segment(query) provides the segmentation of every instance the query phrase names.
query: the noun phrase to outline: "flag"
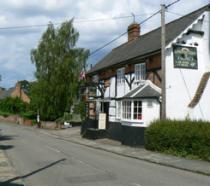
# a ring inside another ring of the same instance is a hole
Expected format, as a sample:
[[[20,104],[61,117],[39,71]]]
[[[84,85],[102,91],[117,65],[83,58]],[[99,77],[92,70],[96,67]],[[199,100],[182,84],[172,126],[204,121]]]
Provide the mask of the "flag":
[[[81,71],[80,74],[80,80],[86,79],[85,78],[85,71]]]

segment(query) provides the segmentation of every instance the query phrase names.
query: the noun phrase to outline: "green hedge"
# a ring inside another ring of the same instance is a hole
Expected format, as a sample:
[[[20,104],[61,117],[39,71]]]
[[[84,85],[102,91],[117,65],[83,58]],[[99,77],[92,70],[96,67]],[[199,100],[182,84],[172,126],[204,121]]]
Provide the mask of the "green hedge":
[[[185,157],[187,156],[194,157],[205,160],[210,161],[210,123],[201,121],[173,121],[167,120],[165,121],[157,121],[153,123],[146,129],[145,136],[145,145],[146,149],[156,151],[164,152]]]

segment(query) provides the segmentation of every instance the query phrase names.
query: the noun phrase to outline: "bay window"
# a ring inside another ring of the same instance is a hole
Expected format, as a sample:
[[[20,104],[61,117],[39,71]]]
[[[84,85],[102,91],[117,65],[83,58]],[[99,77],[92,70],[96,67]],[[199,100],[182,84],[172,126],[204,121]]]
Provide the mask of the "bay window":
[[[121,117],[122,103],[121,101],[117,101],[116,104],[116,118],[120,119]]]
[[[120,118],[122,115],[122,119],[129,120],[142,120],[143,116],[142,118],[142,101],[136,100],[124,100],[120,102],[119,100],[117,103],[117,118]]]
[[[122,118],[125,119],[131,119],[131,101],[123,101],[122,104]]]
[[[142,102],[140,101],[134,101],[134,104],[133,117],[134,120],[141,120],[142,118]]]

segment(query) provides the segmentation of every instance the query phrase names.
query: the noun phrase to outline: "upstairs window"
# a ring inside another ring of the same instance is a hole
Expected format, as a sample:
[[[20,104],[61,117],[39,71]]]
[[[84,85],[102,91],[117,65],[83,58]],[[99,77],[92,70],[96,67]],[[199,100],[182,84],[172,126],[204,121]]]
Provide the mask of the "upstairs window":
[[[141,64],[136,64],[135,67],[135,79],[136,81],[145,80],[146,78],[146,64],[144,63],[139,63]]]
[[[123,68],[121,68],[117,70],[117,83],[124,83],[125,79],[125,71],[124,73],[125,69]]]

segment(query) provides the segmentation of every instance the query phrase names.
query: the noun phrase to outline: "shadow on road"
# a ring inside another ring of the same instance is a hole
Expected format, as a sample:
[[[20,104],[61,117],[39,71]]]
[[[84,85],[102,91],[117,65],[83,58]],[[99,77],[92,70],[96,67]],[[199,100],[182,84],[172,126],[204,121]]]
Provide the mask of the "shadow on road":
[[[18,136],[12,135],[14,136],[10,135],[12,136],[8,135],[1,135],[0,133],[0,141],[5,141],[14,139],[16,137]]]
[[[8,150],[14,147],[13,145],[0,145],[0,150]]]
[[[9,183],[0,182],[0,186],[25,186],[23,184]]]
[[[14,139],[14,138],[18,136],[12,135],[4,135],[0,134],[0,142],[1,144],[1,141],[6,141]],[[14,148],[14,146],[12,145],[6,145],[0,144],[0,149],[1,150],[8,150],[12,148]]]
[[[45,166],[30,173],[20,176],[15,177],[10,179],[6,181],[1,183],[0,186],[1,184],[5,185],[4,184],[6,185],[11,183],[12,182],[19,179],[23,179],[31,176],[37,173],[53,166],[61,162],[67,160],[64,158],[59,160],[58,160],[50,164]],[[11,185],[7,185],[9,186]]]

